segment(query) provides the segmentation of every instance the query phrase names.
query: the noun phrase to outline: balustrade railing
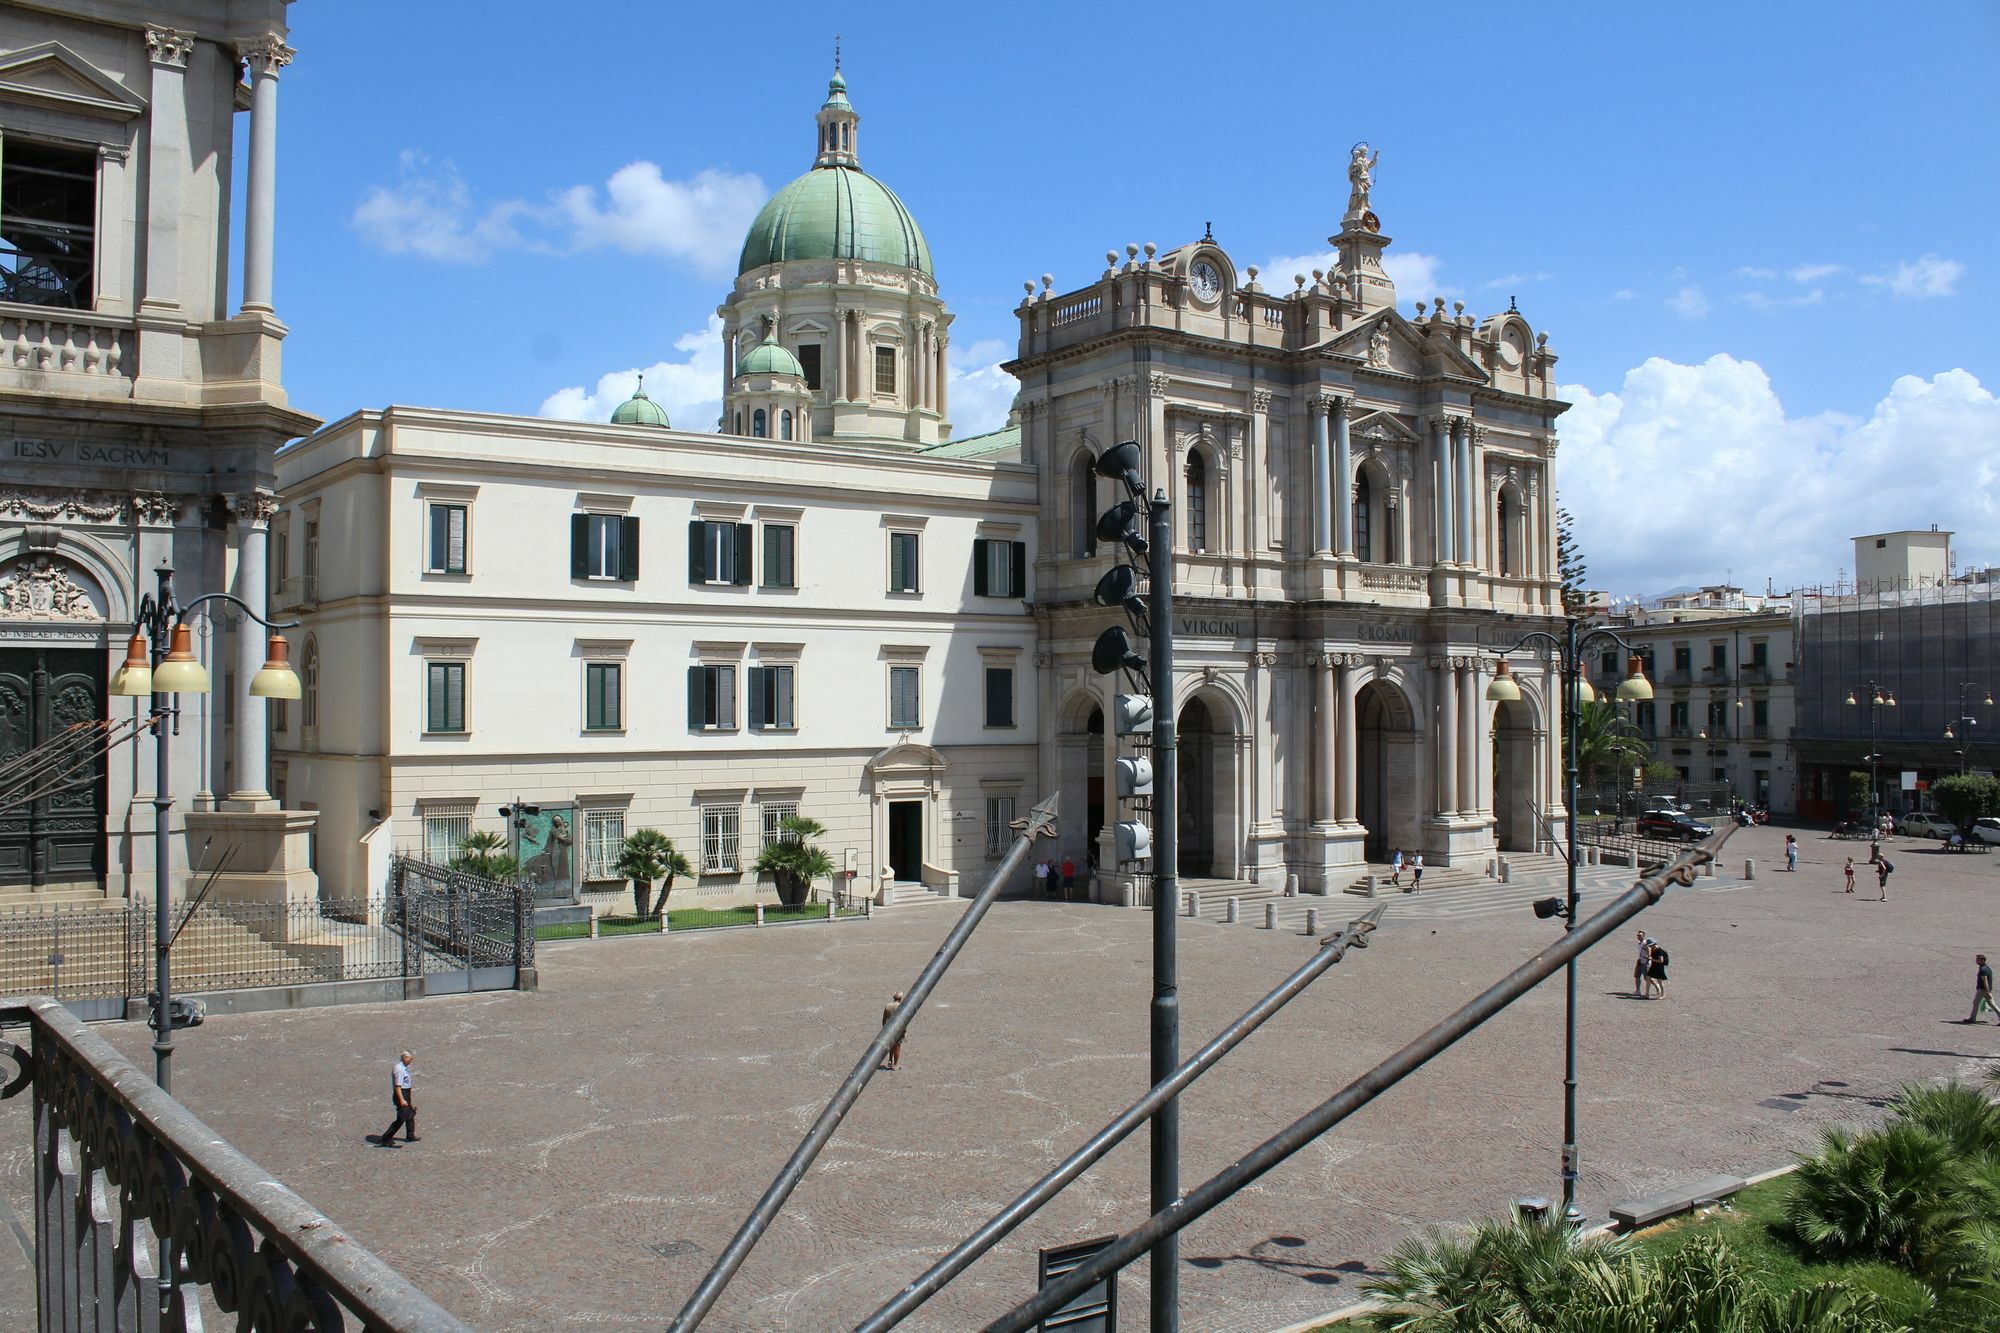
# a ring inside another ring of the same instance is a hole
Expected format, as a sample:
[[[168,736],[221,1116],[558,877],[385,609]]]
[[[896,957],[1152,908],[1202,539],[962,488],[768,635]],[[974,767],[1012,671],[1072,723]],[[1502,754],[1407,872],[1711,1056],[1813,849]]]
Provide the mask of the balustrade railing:
[[[0,1055],[20,1069],[0,1092],[6,1099],[32,1087],[35,1257],[39,1329],[196,1330],[204,1294],[240,1328],[312,1333],[357,1329],[444,1333],[468,1327],[202,1122],[51,997],[0,1000],[0,1025],[28,1025],[30,1045],[0,1044]]]
[[[0,367],[21,371],[113,377],[129,376],[131,330],[116,321],[89,314],[8,308],[0,310]]]
[[[1057,327],[1095,318],[1102,312],[1103,300],[1099,294],[1090,294],[1060,303],[1050,312],[1050,326]]]
[[[1425,576],[1421,571],[1406,567],[1377,564],[1362,564],[1359,568],[1359,578],[1363,588],[1391,591],[1422,593],[1428,588]]]

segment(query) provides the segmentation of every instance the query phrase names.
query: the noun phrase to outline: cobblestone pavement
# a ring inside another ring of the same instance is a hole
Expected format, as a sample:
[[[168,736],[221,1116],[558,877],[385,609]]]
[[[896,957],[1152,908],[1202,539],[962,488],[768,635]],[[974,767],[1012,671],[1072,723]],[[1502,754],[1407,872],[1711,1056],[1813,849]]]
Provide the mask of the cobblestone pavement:
[[[954,913],[933,909],[885,914],[870,923],[581,942],[545,948],[542,991],[220,1018],[182,1036],[176,1089],[210,1124],[479,1329],[660,1326],[690,1290],[875,1030],[882,1001],[928,961]],[[1781,828],[1739,832],[1728,859],[1758,858],[1754,884],[1706,879],[1640,918],[1674,953],[1670,998],[1645,1004],[1626,997],[1632,958],[1617,936],[1584,959],[1581,1030],[1582,1205],[1596,1217],[1620,1199],[1717,1171],[1745,1172],[1780,1164],[1832,1122],[1869,1119],[1899,1082],[1992,1068],[2000,1031],[1956,1025],[1967,1011],[1974,949],[2000,953],[1993,915],[2000,857],[1954,857],[1895,841],[1891,903],[1841,893],[1840,863],[1855,847],[1806,833],[1800,873],[1778,871]],[[847,1329],[1144,1089],[1150,961],[1147,916],[1118,908],[1022,902],[998,905],[916,1023],[901,1071],[880,1075],[705,1326],[713,1331]],[[1514,1196],[1557,1189],[1563,990],[1559,976],[1183,1235],[1185,1326],[1193,1333],[1265,1332],[1348,1303],[1376,1258],[1413,1227],[1499,1210]],[[1521,911],[1394,920],[1185,1096],[1183,1182],[1190,1187],[1378,1061],[1550,939],[1553,926]],[[1138,1135],[904,1327],[973,1328],[1030,1289],[1035,1247],[1124,1228],[1144,1216],[1146,1143]],[[1296,933],[1183,922],[1184,1050],[1191,1051],[1305,958],[1315,945]],[[388,1123],[387,1068],[400,1044],[417,1050],[422,1143],[382,1150],[363,1138]],[[27,1218],[27,1108],[0,1109],[0,1187]],[[0,1310],[27,1309],[17,1254],[0,1263]],[[147,1034],[134,1024],[100,1029],[144,1068]],[[1144,1309],[1144,1265],[1123,1277],[1129,1307]],[[1327,916],[1344,920],[1366,904],[1335,897]]]

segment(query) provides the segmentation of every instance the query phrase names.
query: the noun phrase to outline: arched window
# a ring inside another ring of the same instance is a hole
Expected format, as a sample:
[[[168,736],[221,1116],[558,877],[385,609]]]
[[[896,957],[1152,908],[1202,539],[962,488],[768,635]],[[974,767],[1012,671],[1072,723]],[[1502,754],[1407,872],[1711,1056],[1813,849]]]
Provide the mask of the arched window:
[[[1208,492],[1205,461],[1199,449],[1190,449],[1185,469],[1187,528],[1187,544],[1190,551],[1203,552],[1209,549],[1208,521]]]
[[[767,419],[765,410],[761,408],[754,410],[752,417],[752,435],[757,438],[764,438],[767,433]]]
[[[734,434],[743,435],[743,413],[739,410],[735,413],[734,422]]]
[[[793,412],[788,409],[781,414],[781,433],[780,438],[787,440],[793,439]]]
[[[1511,575],[1515,572],[1512,566],[1511,534],[1510,529],[1513,518],[1513,509],[1507,491],[1503,489],[1499,493],[1496,506],[1495,525],[1496,551],[1496,572],[1503,576]]]
[[[301,686],[301,718],[302,728],[309,732],[317,727],[318,688],[319,680],[319,659],[315,636],[309,634],[303,643],[299,671]]]
[[[1354,552],[1361,561],[1373,561],[1375,557],[1372,528],[1372,486],[1368,471],[1364,468],[1358,472],[1353,490],[1352,517]]]
[[[1079,452],[1075,460],[1072,484],[1072,520],[1075,532],[1074,553],[1082,558],[1096,553],[1097,490],[1094,458],[1087,449]]]

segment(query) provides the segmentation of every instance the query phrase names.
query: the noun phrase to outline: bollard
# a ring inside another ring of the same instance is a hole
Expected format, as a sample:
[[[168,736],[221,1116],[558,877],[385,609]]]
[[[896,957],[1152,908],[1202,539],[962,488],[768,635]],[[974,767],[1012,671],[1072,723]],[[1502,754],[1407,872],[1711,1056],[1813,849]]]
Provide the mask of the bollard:
[[[1296,873],[1287,874],[1284,892],[1284,896],[1288,898],[1297,897],[1299,890],[1299,879]]]
[[[1277,904],[1266,902],[1266,907],[1264,928],[1268,930],[1275,930],[1277,923]]]
[[[764,925],[764,906],[760,903],[755,905],[755,925],[760,927]]]
[[[1318,918],[1319,914],[1317,908],[1308,908],[1306,912],[1306,933],[1310,936],[1316,936],[1318,931]]]
[[[598,923],[597,916],[593,913],[589,922],[588,933],[588,937],[594,939],[599,937]],[[171,972],[169,975],[171,981]]]
[[[668,915],[663,906],[659,916],[660,933],[664,934],[669,933],[669,924]]]
[[[1715,876],[1715,862],[1711,859],[1704,867],[1704,874],[1709,877]]]
[[[1503,884],[1511,882],[1511,865],[1503,859],[1498,862],[1498,881]]]
[[[1378,876],[1371,875],[1366,878],[1366,895],[1370,900],[1375,899],[1378,895]]]
[[[1500,877],[1499,870],[1499,862],[1497,858],[1489,858],[1486,863],[1484,872],[1486,877],[1498,879]]]
[[[1755,864],[1754,859],[1746,859],[1744,867],[1744,878],[1746,881],[1755,879]]]
[[[1190,918],[1199,918],[1199,901],[1194,891],[1186,891],[1184,895],[1186,916]]]
[[[1239,900],[1235,897],[1230,897],[1227,901],[1225,922],[1229,924],[1235,924],[1239,922]]]

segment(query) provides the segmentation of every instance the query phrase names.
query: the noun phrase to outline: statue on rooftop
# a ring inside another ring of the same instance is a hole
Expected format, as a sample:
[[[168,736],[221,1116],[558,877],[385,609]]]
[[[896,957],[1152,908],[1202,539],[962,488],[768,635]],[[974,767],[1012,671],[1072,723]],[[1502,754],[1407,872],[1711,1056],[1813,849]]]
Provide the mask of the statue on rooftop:
[[[1379,151],[1372,151],[1369,144],[1364,141],[1353,146],[1348,170],[1351,187],[1347,218],[1358,218],[1369,211],[1372,173],[1379,161]]]

